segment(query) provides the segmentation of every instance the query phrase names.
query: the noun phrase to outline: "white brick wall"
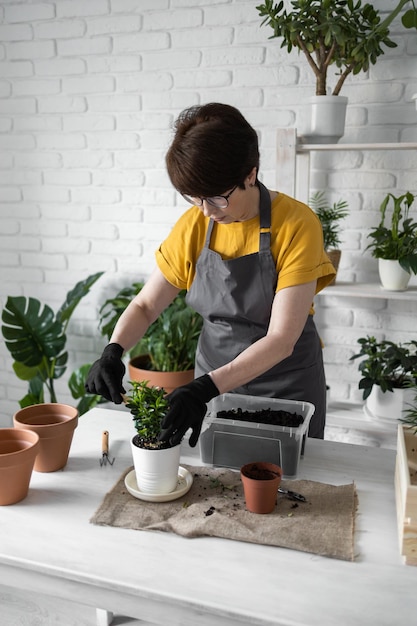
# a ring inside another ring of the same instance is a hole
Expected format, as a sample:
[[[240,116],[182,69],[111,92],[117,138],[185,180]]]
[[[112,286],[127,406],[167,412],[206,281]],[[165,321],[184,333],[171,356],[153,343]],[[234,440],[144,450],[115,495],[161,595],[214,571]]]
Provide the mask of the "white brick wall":
[[[313,77],[302,56],[288,55],[260,24],[255,0],[37,0],[1,0],[0,7],[0,304],[2,309],[8,295],[33,295],[57,309],[76,282],[99,270],[107,272],[76,311],[69,329],[70,369],[95,358],[105,343],[97,328],[99,306],[121,286],[148,276],[152,268],[154,250],[184,209],[184,203],[171,188],[164,167],[165,152],[170,141],[172,124],[181,109],[192,104],[218,100],[238,106],[259,132],[261,143],[261,176],[268,185],[275,186],[275,128],[298,125],[302,100],[313,92]],[[345,224],[341,280],[376,279],[376,262],[364,251],[367,230],[377,222],[379,202],[387,192],[417,191],[417,154],[381,152],[314,155],[313,162],[313,186],[329,188],[333,198],[347,198],[351,212]],[[367,74],[351,78],[343,91],[349,100],[345,141],[417,141],[417,113],[410,97],[417,91],[417,35],[398,26],[392,31],[399,48],[389,50]],[[325,299],[316,317],[326,343],[325,354],[328,379],[335,398],[359,400],[357,367],[347,360],[356,350],[356,337],[369,333],[405,339],[416,336],[416,307],[409,303]],[[13,375],[11,360],[0,338],[0,425],[8,425],[26,386]],[[59,382],[60,400],[70,401],[64,380]],[[377,7],[392,8],[395,0],[380,0]]]

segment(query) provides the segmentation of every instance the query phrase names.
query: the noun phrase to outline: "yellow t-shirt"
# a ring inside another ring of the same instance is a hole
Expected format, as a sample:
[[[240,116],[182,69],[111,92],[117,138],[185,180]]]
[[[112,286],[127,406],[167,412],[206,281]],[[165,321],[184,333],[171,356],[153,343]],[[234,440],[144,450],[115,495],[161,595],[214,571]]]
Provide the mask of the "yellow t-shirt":
[[[276,265],[278,278],[276,290],[309,282],[317,279],[316,293],[330,283],[335,274],[335,270],[324,251],[322,229],[320,222],[316,214],[306,205],[280,192],[271,203],[271,252]],[[198,207],[193,206],[181,216],[166,239],[162,243],[156,253],[156,260],[159,268],[168,282],[181,289],[189,290],[195,276],[196,263],[204,245],[209,220]],[[259,215],[247,221],[222,224],[214,223],[210,244],[210,248],[220,254],[223,260],[227,260],[254,253],[259,251]]]

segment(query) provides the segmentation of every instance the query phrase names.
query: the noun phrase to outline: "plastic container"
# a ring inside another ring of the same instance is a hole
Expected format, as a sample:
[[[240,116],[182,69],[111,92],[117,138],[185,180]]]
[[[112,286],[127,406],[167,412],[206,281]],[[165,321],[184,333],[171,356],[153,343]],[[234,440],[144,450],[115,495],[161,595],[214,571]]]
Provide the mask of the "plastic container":
[[[240,469],[243,465],[255,461],[260,461],[273,463],[282,467],[284,478],[293,478],[297,475],[299,462],[304,450],[305,442],[310,421],[315,409],[314,405],[308,402],[252,396],[240,394],[224,394],[213,399],[208,406],[208,412],[205,419],[206,427],[199,440],[201,461],[216,466]],[[282,410],[301,415],[305,419],[299,427],[277,426],[215,417],[219,411],[235,410],[239,408],[245,411],[255,412],[263,409]]]

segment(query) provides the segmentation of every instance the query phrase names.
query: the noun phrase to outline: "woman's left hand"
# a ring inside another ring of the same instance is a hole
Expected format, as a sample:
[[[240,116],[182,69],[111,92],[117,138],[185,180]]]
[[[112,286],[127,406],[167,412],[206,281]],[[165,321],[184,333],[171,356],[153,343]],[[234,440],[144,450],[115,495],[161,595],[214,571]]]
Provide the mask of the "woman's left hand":
[[[172,446],[179,444],[189,428],[193,429],[189,441],[189,445],[195,448],[201,431],[203,420],[207,410],[207,403],[213,398],[219,395],[219,391],[209,375],[206,374],[185,385],[177,388],[167,396],[170,405],[170,409],[162,422],[162,430],[159,441],[169,441]]]

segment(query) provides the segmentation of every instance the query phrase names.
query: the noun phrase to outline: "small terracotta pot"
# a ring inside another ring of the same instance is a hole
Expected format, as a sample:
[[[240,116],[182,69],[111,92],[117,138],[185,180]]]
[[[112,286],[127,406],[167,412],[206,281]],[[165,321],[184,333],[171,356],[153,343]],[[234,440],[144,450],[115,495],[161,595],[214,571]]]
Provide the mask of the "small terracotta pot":
[[[133,381],[148,381],[149,385],[165,389],[166,393],[170,393],[176,388],[186,384],[194,380],[194,369],[183,371],[167,372],[163,372],[146,369],[146,364],[149,363],[149,357],[146,355],[141,355],[129,361],[128,365],[129,379]]]
[[[282,476],[282,469],[277,465],[271,463],[261,462],[252,462],[241,467],[241,478],[243,485],[247,510],[254,513],[265,514],[270,513],[274,510],[277,499],[277,491],[280,485]]]
[[[78,410],[68,405],[56,403],[47,403],[29,406],[17,411],[13,418],[15,428],[29,430],[38,434],[40,439],[39,450],[34,466],[35,470],[41,472],[53,472],[61,469],[66,465],[68,458],[74,431],[78,424]]]
[[[336,282],[337,274],[340,262],[341,256],[341,250],[335,249],[329,249],[331,250],[326,250],[326,253],[329,258],[336,271],[336,274],[333,279],[327,286],[334,285]]]
[[[37,453],[39,448],[39,437],[35,432],[19,430],[12,428],[2,428],[0,431],[0,505],[9,505],[23,500],[27,495],[35,459]]]

